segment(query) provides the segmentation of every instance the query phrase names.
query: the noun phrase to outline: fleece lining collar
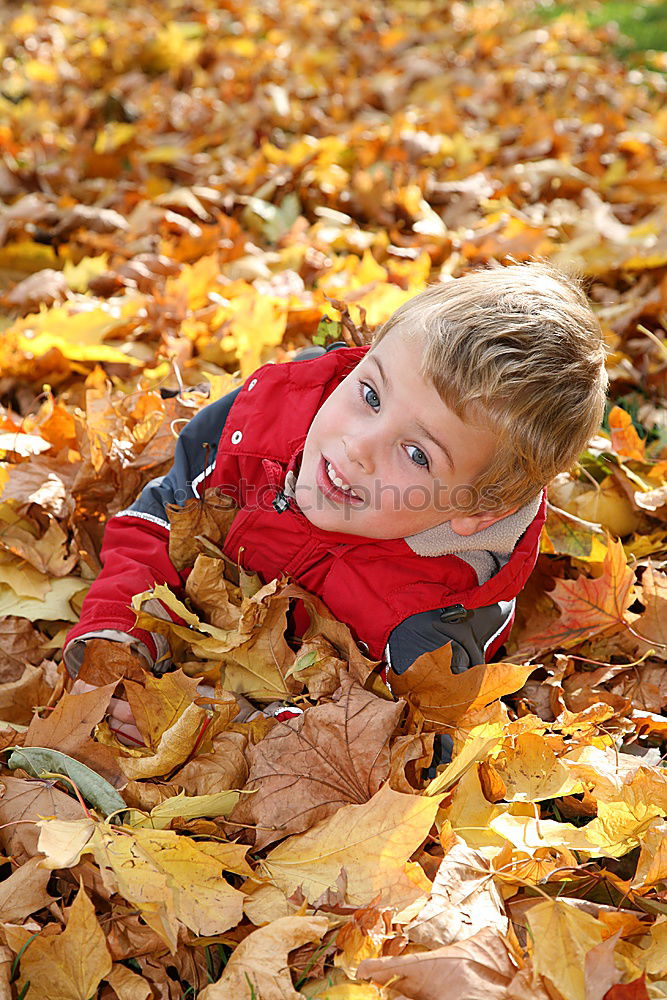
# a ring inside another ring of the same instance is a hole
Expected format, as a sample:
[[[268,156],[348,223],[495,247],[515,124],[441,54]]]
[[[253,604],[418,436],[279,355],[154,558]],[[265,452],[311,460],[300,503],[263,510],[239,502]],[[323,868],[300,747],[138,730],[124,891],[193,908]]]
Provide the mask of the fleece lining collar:
[[[469,536],[458,535],[447,522],[406,538],[406,543],[419,556],[436,557],[448,554],[456,555],[473,567],[477,573],[480,584],[484,583],[507,563],[520,537],[537,515],[542,499],[541,493],[513,513],[484,529]]]

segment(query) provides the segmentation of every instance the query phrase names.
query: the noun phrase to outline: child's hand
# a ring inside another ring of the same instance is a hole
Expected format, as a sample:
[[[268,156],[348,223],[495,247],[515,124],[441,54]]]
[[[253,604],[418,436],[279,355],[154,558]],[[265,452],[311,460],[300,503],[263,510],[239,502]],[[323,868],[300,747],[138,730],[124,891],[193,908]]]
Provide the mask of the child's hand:
[[[145,743],[136,725],[134,717],[129,705],[124,699],[113,697],[110,702],[107,717],[109,726],[116,736],[120,743],[126,746],[143,747]],[[96,686],[77,679],[71,689],[71,694],[79,694],[94,690]]]
[[[137,727],[131,708],[126,700],[114,697],[110,700],[107,722],[121,744],[128,746],[140,747],[146,745]],[[249,721],[263,713],[241,695],[236,695],[236,700],[239,705],[240,711],[234,721],[239,722]],[[70,694],[78,694],[93,690],[96,686],[80,680],[76,680],[71,689]],[[214,687],[203,683],[198,686],[199,695],[210,698],[214,697]]]

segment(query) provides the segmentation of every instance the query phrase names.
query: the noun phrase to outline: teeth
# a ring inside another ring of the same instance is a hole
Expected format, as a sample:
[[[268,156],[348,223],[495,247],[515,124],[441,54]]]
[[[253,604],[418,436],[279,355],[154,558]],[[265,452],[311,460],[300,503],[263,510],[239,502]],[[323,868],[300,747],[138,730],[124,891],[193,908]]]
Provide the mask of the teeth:
[[[326,467],[328,476],[333,484],[344,491],[349,492],[353,495],[355,495],[351,489],[350,485],[346,483],[339,477],[335,473],[331,463],[327,463]]]

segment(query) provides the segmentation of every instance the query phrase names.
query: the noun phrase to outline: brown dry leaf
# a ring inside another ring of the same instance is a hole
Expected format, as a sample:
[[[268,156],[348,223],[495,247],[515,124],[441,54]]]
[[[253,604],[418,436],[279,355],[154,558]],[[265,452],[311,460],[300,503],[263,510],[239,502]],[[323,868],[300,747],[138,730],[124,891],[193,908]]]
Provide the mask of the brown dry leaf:
[[[264,587],[252,597],[244,601],[238,635],[249,638],[234,647],[224,661],[221,677],[225,689],[257,701],[285,700],[303,688],[297,676],[289,676],[296,657],[285,638],[289,600],[282,585],[273,583]]]
[[[249,752],[250,772],[246,789],[255,793],[243,798],[232,815],[234,821],[256,829],[255,848],[261,849],[281,838],[309,829],[345,804],[365,802],[377,792],[389,771],[389,742],[403,709],[403,703],[385,702],[366,691],[348,677],[330,702],[309,708],[293,722],[279,723]]]
[[[18,512],[30,515],[32,505],[38,506],[40,511],[61,520],[66,519],[74,513],[75,503],[72,494],[78,466],[72,449],[64,447],[60,457],[43,456],[12,470],[9,481],[3,493],[3,500],[15,500]],[[72,456],[68,465],[63,466],[64,453]]]
[[[115,689],[115,684],[110,684],[81,694],[64,694],[55,707],[43,720],[36,715],[32,720],[25,736],[25,745],[57,749],[71,756],[88,740],[93,729],[103,719]]]
[[[0,921],[18,923],[34,912],[48,905],[54,900],[47,892],[46,887],[50,877],[48,872],[39,866],[40,859],[33,857],[15,870],[10,876],[0,883]]]
[[[466,940],[422,953],[404,954],[394,957],[367,959],[360,964],[357,973],[358,977],[385,984],[396,979],[395,985],[412,1000],[442,1000],[445,982],[448,996],[469,1000],[506,1000],[508,986],[516,971],[509,954],[507,946],[501,935],[491,929],[484,929]]]
[[[295,655],[286,642],[284,634],[287,620],[288,599],[284,594],[284,583],[274,580],[243,601],[239,628],[224,630],[202,621],[193,613],[164,585],[159,585],[148,591],[133,598],[132,607],[137,613],[137,626],[167,636],[173,649],[179,647],[207,660],[223,660],[222,680],[226,690],[258,700],[270,702],[288,697],[291,690],[297,690],[300,684],[287,678],[288,668],[293,664]],[[155,597],[186,623],[181,625],[149,613],[143,606],[149,606]]]
[[[146,675],[145,661],[132,653],[126,643],[94,638],[86,641],[85,646],[84,658],[77,678],[100,687],[112,683],[124,678],[140,682],[144,680]]]
[[[419,866],[408,863],[408,859],[427,836],[439,805],[439,799],[398,793],[385,784],[368,802],[358,805],[346,805],[305,833],[293,836],[271,851],[262,865],[277,886],[289,896],[299,888],[311,903],[335,887],[341,876],[346,881],[342,894],[346,903],[356,907],[367,904],[377,896],[398,909],[429,893],[430,885]]]
[[[363,685],[378,663],[369,659],[360,651],[347,625],[336,620],[331,614],[325,604],[316,597],[294,584],[288,584],[283,591],[285,597],[302,600],[310,618],[310,625],[303,635],[304,644],[319,637],[323,638],[347,660],[349,672],[358,683]]]
[[[632,633],[628,638],[635,654],[640,656],[652,648],[661,660],[667,660],[667,576],[649,564],[643,572],[641,584],[641,600],[646,609],[633,625]]]
[[[440,863],[449,901],[467,891],[464,872],[444,875],[458,833],[492,868],[515,913],[537,894],[632,894],[641,911],[583,902],[608,935],[583,962],[587,1000],[599,1000],[619,967],[624,978],[604,999],[660,994],[665,973],[664,860],[666,719],[664,554],[667,501],[665,317],[667,313],[664,52],[629,53],[624,36],[638,34],[656,12],[641,4],[616,26],[560,3],[545,20],[535,5],[517,3],[380,3],[381,18],[363,0],[302,4],[235,0],[166,20],[155,0],[139,0],[107,25],[95,4],[49,6],[26,2],[1,5],[0,295],[14,312],[0,336],[0,492],[0,613],[29,624],[0,634],[1,718],[17,724],[0,730],[0,747],[20,742],[36,705],[42,718],[30,728],[74,741],[66,729],[71,701],[48,717],[65,689],[58,653],[89,582],[99,573],[103,527],[110,516],[128,508],[146,483],[168,472],[182,424],[261,363],[284,363],[311,340],[324,313],[336,310],[317,333],[349,343],[369,343],[378,322],[433,280],[451,282],[479,263],[542,252],[582,273],[609,348],[610,416],[578,465],[549,484],[550,508],[537,566],[520,597],[512,648],[543,661],[510,706],[476,704],[490,695],[475,667],[452,693],[447,676],[429,678],[392,743],[388,784],[415,806],[443,791],[436,821],[413,856],[432,879]],[[211,440],[201,499],[174,514],[174,559],[194,568],[182,590],[143,603],[142,623],[168,639],[175,667],[263,701],[308,699],[320,710],[349,676],[391,706],[388,692],[344,625],[334,622],[323,605],[286,581],[239,585],[220,547],[233,508],[207,487],[217,441]],[[118,644],[113,657],[91,652],[89,680],[100,686],[124,677],[135,683],[134,706],[150,738],[150,750],[121,750],[104,723],[74,751],[100,770],[122,758],[147,772],[123,790],[131,811],[116,817],[115,836],[139,844],[130,822],[170,807],[187,813],[214,805],[174,797],[210,796],[245,784],[248,755],[258,759],[282,731],[272,718],[236,724],[220,685],[199,730],[184,731],[196,697],[175,708],[144,687],[144,665],[123,658]],[[199,863],[132,883],[128,899],[104,886],[98,861],[89,852],[74,872],[52,873],[53,902],[14,934],[58,937],[77,874],[95,903],[115,964],[98,998],[179,1000],[205,988],[211,960],[220,974],[215,923],[208,874],[223,872],[218,858],[203,877],[205,928],[187,926],[174,908],[198,898],[195,884],[177,881]],[[425,992],[480,999],[499,993],[482,966],[461,983],[475,955],[446,963],[445,977],[398,925],[391,886],[385,904],[349,913],[356,870],[372,894],[393,832],[373,840],[375,854],[325,869],[319,903],[337,908],[338,940],[277,949],[281,992],[337,1000],[414,997],[409,978],[382,989],[351,979],[360,958],[419,960],[433,970]],[[1,827],[17,858],[34,851],[34,817],[79,804],[43,782],[23,783],[44,792],[34,816],[12,798],[10,776]],[[258,925],[294,915],[302,898],[244,874],[247,912]],[[525,944],[528,963],[507,985],[507,1000],[554,1000],[559,990],[530,964],[530,938],[522,926],[504,942],[517,957]],[[251,834],[249,827],[176,817],[178,850]],[[454,760],[418,795],[436,728],[454,737]],[[252,960],[257,940],[246,920],[222,932],[223,945]],[[640,580],[644,615],[629,610],[628,568],[604,529],[623,539],[626,558]],[[341,822],[372,803],[341,805],[329,850],[346,847],[352,831]],[[14,955],[0,943],[0,999],[19,995],[9,976]],[[286,629],[305,619],[299,599],[312,619],[300,648]],[[458,933],[473,893],[438,931]],[[393,857],[389,878],[404,887],[405,868]],[[160,602],[184,624],[156,622]],[[552,652],[561,644],[573,654],[554,666]],[[571,781],[587,790],[557,798]],[[419,900],[399,917],[409,920],[424,903]],[[258,993],[241,978],[236,994]],[[289,813],[288,790],[275,803]]]
[[[84,890],[80,888],[69,912],[67,923],[63,933],[49,936],[42,934],[30,943],[21,956],[18,986],[21,991],[29,981],[31,990],[36,996],[47,997],[51,1000],[88,1000],[95,995],[100,982],[110,972],[112,964],[103,932],[97,920],[94,907]],[[6,931],[8,942],[15,951],[19,950],[31,936],[27,931],[16,929]]]
[[[588,951],[585,957],[585,1000],[603,1000],[610,989],[622,980],[623,974],[617,967],[614,960],[614,952],[621,933],[617,932]]]
[[[44,657],[44,639],[31,623],[24,618],[8,615],[0,618],[0,684],[20,680],[27,662],[36,666]]]
[[[210,794],[223,790],[243,787],[247,781],[248,765],[244,751],[248,742],[246,734],[233,731],[219,733],[213,741],[211,752],[199,754],[174,774],[172,780],[173,784],[186,790],[187,794],[196,795]]]
[[[83,808],[78,801],[58,789],[53,780],[27,779],[3,775],[0,781],[3,793],[0,799],[0,842],[6,854],[10,855],[17,863],[23,864],[38,853],[39,830],[36,824],[43,817],[56,817],[62,820],[77,820],[83,815]]]
[[[429,728],[453,726],[465,715],[485,706],[505,695],[521,688],[534,668],[530,664],[494,663],[477,665],[460,674],[451,671],[451,648],[449,644],[436,652],[422,654],[411,667],[409,671],[392,678],[392,688],[397,696],[406,698],[410,703],[418,707]]]
[[[319,941],[327,931],[329,926],[327,918],[322,916],[304,916],[294,915],[277,919],[267,926],[253,931],[235,950],[218,981],[206,987],[200,994],[200,1000],[269,1000],[298,1000],[302,995],[294,990],[289,970],[289,952],[307,943]]]
[[[38,310],[42,303],[48,306],[64,301],[69,291],[66,279],[61,271],[46,268],[32,275],[15,285],[13,289],[5,296],[5,300],[8,305],[17,307],[24,313]]]
[[[12,969],[14,962],[14,955],[10,948],[5,945],[0,945],[0,1000],[12,1000]]]
[[[120,899],[117,907],[118,919],[112,923],[108,930],[108,937],[107,942],[113,961],[119,961],[128,958],[164,951],[164,943],[161,937],[143,921],[136,908],[128,904],[122,905]]]
[[[171,503],[166,508],[170,523],[169,556],[174,565],[179,571],[188,566],[193,566],[198,555],[206,551],[199,539],[203,539],[222,550],[224,540],[236,513],[237,508],[233,501],[215,488],[207,489],[204,481],[203,488],[203,499],[192,498],[181,507]],[[218,444],[212,441],[211,447]]]
[[[250,921],[256,926],[261,926],[282,917],[294,915],[299,909],[296,903],[288,898],[275,886],[270,883],[259,883],[248,881],[243,887],[246,894],[244,902],[244,912]]]
[[[390,752],[391,756],[390,764],[389,783],[395,790],[410,794],[421,785],[421,771],[429,766],[433,758],[433,734],[424,733],[420,735],[399,736],[392,741]]]
[[[114,683],[80,694],[64,694],[50,713],[43,720],[34,715],[24,739],[24,746],[36,746],[56,749],[72,757],[91,768],[116,787],[122,786],[126,782],[114,752],[91,738],[91,731],[101,722],[116,688]]]
[[[321,636],[315,636],[307,642],[303,642],[299,650],[298,656],[291,670],[305,686],[311,699],[316,700],[332,695],[340,686],[348,672],[348,664],[338,654],[337,650],[328,640]]]
[[[507,1000],[554,1000],[553,987],[547,988],[542,977],[538,976],[531,964],[518,972],[509,985],[508,989]]]
[[[647,988],[645,975],[644,974],[626,983],[613,986],[607,993],[605,1000],[652,1000]]]
[[[24,559],[36,569],[50,577],[60,578],[69,575],[77,562],[78,556],[70,551],[67,535],[60,524],[54,519],[50,519],[46,530],[41,536],[36,537],[18,523],[6,525],[3,529],[1,541],[3,548]]]
[[[470,848],[458,838],[441,862],[432,887],[430,899],[425,906],[406,928],[410,940],[431,949],[451,944],[472,937],[485,927],[505,936],[508,930],[508,920],[504,913],[502,900],[487,861],[480,853]]]
[[[17,680],[0,684],[0,717],[3,722],[24,725],[30,724],[35,708],[44,705],[49,699],[52,687],[48,680],[50,660],[37,665],[27,664],[21,676]]]
[[[186,582],[186,593],[196,608],[203,614],[207,621],[221,629],[232,629],[237,626],[241,615],[240,605],[241,597],[239,590],[223,578],[224,563],[221,559],[201,554],[196,557],[195,562]],[[235,604],[230,599],[230,595],[238,598]]]
[[[127,967],[115,962],[112,968],[104,977],[105,981],[111,986],[119,1000],[151,1000],[151,989],[149,983]]]

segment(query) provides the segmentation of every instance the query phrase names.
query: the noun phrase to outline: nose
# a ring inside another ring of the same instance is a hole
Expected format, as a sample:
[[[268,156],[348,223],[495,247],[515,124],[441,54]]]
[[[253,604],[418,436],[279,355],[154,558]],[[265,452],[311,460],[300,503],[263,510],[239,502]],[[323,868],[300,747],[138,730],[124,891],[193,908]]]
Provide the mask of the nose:
[[[344,435],[342,439],[347,458],[352,466],[357,466],[366,474],[372,474],[374,470],[375,464],[373,434],[355,432]]]

